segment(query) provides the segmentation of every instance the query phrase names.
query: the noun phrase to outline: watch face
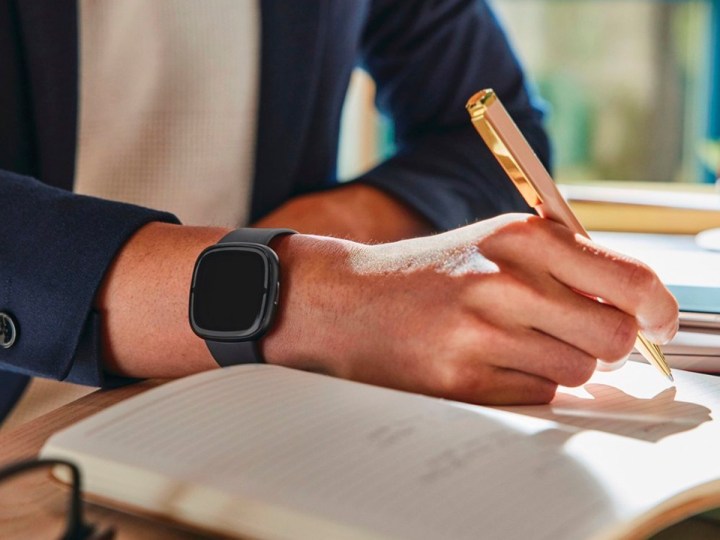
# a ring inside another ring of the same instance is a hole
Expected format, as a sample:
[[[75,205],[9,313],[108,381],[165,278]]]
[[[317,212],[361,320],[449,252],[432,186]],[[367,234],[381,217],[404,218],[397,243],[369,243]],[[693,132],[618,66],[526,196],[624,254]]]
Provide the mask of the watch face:
[[[200,257],[196,265],[191,294],[190,309],[191,324],[195,332],[205,338],[231,340],[250,339],[256,334],[265,330],[264,325],[268,324],[275,297],[277,274],[271,263],[275,253],[264,246],[246,246],[220,245],[207,249]]]

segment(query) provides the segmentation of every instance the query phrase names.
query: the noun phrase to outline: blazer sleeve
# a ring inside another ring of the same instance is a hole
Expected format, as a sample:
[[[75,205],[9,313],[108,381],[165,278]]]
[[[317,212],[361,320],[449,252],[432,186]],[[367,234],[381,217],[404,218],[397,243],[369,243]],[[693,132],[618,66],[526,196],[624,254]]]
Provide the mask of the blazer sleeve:
[[[0,237],[0,311],[11,316],[17,327],[17,339],[12,347],[0,349],[0,369],[33,376],[40,376],[98,386],[112,383],[103,373],[100,350],[100,314],[93,310],[93,301],[105,273],[118,251],[135,231],[151,221],[179,223],[173,215],[131,205],[82,196],[48,186],[30,178],[0,170],[0,215],[2,219],[2,233]]]
[[[388,115],[394,123],[397,151],[395,155],[358,179],[388,192],[420,212],[440,230],[446,230],[505,212],[529,210],[470,123],[465,105],[470,96],[481,89],[490,87],[494,89],[544,164],[550,169],[550,149],[548,139],[542,125],[542,111],[532,99],[525,76],[496,18],[484,0],[375,0],[372,5],[362,39],[362,63],[377,84],[376,104],[381,112]]]

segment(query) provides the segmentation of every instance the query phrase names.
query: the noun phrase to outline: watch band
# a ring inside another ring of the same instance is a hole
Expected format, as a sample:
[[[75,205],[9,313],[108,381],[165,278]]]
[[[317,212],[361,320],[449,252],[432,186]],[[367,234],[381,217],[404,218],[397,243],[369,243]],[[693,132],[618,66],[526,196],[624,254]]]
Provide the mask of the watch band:
[[[260,244],[268,246],[273,239],[282,235],[296,234],[298,232],[290,229],[260,228],[241,228],[231,231],[219,240],[217,244],[231,243],[235,242]]]
[[[206,340],[206,344],[216,362],[222,367],[248,363],[264,363],[256,341],[225,342]],[[284,229],[240,228],[230,232],[219,240],[217,244],[234,243],[250,243],[268,246],[274,238],[283,235],[296,234],[296,230]]]

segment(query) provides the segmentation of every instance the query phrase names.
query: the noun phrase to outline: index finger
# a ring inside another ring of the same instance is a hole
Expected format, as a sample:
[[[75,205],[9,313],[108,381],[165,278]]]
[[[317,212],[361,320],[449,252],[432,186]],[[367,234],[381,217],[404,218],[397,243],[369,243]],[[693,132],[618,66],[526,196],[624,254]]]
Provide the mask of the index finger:
[[[651,268],[639,261],[594,243],[590,240],[567,230],[567,234],[561,234],[554,251],[556,256],[548,260],[547,268],[551,275],[563,283],[581,292],[601,299],[635,317],[641,330],[655,343],[667,343],[676,333],[678,326],[678,304],[676,300]]]

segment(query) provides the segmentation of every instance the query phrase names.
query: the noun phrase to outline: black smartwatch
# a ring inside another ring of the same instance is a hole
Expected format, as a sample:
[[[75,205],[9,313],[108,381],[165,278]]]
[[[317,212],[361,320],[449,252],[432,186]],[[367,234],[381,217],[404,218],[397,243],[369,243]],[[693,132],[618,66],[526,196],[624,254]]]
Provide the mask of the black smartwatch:
[[[263,363],[256,342],[270,329],[279,299],[280,264],[277,255],[268,245],[270,241],[280,235],[293,234],[297,231],[286,229],[262,229],[246,228],[236,230],[226,235],[216,244],[204,250],[197,259],[192,278],[189,307],[189,316],[192,329],[198,336],[204,339],[212,355],[219,365],[224,366],[247,363]]]

